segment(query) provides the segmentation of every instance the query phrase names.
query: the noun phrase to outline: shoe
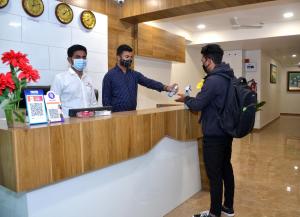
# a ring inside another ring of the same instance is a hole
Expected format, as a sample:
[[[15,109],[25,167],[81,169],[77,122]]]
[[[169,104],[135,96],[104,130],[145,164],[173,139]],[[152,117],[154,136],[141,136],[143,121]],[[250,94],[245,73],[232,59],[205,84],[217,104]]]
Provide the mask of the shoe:
[[[208,212],[210,211],[204,211],[199,214],[196,214],[192,216],[194,217],[211,217],[210,213]]]
[[[231,217],[235,216],[234,211],[235,210],[222,206],[222,214],[227,215],[225,216]]]

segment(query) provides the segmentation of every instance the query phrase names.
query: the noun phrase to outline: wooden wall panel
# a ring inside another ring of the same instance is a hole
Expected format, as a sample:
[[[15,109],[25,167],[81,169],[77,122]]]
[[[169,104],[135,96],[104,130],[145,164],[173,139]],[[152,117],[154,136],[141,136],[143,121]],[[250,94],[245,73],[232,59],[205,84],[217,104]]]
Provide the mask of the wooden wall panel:
[[[198,112],[189,112],[189,119],[190,117],[189,123],[189,127],[190,137],[193,138],[201,138],[203,136],[202,131],[203,130],[199,127],[200,125],[199,121],[200,113]]]
[[[146,114],[148,115],[143,115],[131,116],[130,121],[130,144],[128,152],[128,156],[131,158],[135,157],[140,156],[148,152],[151,148],[151,127],[152,129],[151,122],[151,114]]]
[[[7,187],[16,191],[16,184],[17,186],[16,179],[16,164],[14,151],[13,138],[11,131],[5,130],[0,130],[0,181],[0,185],[7,186]]]
[[[165,113],[165,124],[166,130],[165,128],[166,134],[166,135],[173,138],[177,138],[177,111],[170,111]]]
[[[51,149],[52,163],[53,177],[55,181],[60,180],[66,177],[71,177],[83,173],[82,153],[80,129],[80,125],[76,124],[70,124],[66,127],[60,126],[50,127],[50,137]]]
[[[117,117],[113,119],[112,120],[112,130],[113,128],[112,137],[112,142],[110,146],[109,147],[109,155],[110,163],[112,164],[123,161],[129,158],[130,137],[130,127],[131,123],[127,116],[123,117]]]
[[[82,140],[84,141],[83,146],[83,153],[84,171],[89,171],[94,170],[98,168],[102,168],[109,165],[109,149],[111,142],[113,128],[112,127],[112,122],[109,120],[103,120],[101,121],[91,121],[82,123]]]
[[[109,16],[108,19],[108,67],[109,69],[115,66],[117,61],[116,58],[116,50],[119,45],[123,44],[127,44],[133,48],[134,50],[134,25],[122,21],[117,17]]]
[[[157,28],[144,24],[138,24],[136,31],[136,54],[140,56],[144,56],[154,58],[162,59],[172,61],[185,62],[185,40],[183,37],[172,34],[164,30]]]
[[[122,8],[121,14],[122,20],[127,22],[134,23],[138,23],[172,17],[213,10],[239,6],[258,3],[276,1],[274,0],[232,0],[228,1],[220,0],[159,0],[155,1],[151,0],[136,0],[132,1],[126,1]]]
[[[189,112],[186,112],[183,110],[179,111],[176,111],[177,115],[177,138],[181,140],[187,140],[191,139],[191,132],[189,126],[190,125],[189,120]]]
[[[165,113],[155,113],[151,115],[151,145],[152,147],[160,141],[166,134],[166,129],[165,131],[166,125],[166,118]]]
[[[49,136],[49,128],[25,129],[14,129],[14,135],[15,155],[16,161],[17,187],[18,190],[25,189],[31,189],[37,186],[42,186],[48,184],[52,182],[51,163],[51,152]]]

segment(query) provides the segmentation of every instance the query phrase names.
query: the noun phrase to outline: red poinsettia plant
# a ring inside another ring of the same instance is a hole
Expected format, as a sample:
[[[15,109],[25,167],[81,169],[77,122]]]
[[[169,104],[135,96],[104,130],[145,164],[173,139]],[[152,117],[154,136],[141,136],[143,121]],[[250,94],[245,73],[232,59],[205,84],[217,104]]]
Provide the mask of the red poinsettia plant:
[[[38,71],[31,66],[27,57],[27,55],[20,52],[16,52],[12,50],[8,52],[3,53],[1,59],[3,63],[10,66],[10,71],[4,73],[0,73],[0,103],[4,109],[11,109],[15,110],[19,109],[19,103],[21,99],[21,92],[22,88],[26,87],[28,82],[36,82],[40,77]]]

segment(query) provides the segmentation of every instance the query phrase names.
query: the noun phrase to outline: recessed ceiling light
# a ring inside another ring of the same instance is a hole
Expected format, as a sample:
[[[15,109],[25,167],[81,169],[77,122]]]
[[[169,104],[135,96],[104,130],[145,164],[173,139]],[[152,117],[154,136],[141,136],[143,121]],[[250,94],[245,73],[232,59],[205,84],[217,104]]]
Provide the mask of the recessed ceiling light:
[[[294,13],[292,12],[287,12],[283,14],[283,17],[286,18],[290,18],[294,16]]]
[[[295,54],[293,54],[292,57],[295,58],[298,56]]]
[[[206,27],[206,25],[202,24],[200,24],[196,27],[200,29],[205,29]]]

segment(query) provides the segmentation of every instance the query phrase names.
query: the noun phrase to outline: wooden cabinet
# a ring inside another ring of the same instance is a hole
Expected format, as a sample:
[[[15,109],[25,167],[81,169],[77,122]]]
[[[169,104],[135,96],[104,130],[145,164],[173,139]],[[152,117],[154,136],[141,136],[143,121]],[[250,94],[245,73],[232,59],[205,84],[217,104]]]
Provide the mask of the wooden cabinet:
[[[144,24],[137,24],[135,31],[136,37],[136,42],[135,51],[137,55],[142,56],[160,59],[181,62],[185,62],[185,49],[186,47],[185,42],[185,38],[173,34],[161,29],[157,28]]]

